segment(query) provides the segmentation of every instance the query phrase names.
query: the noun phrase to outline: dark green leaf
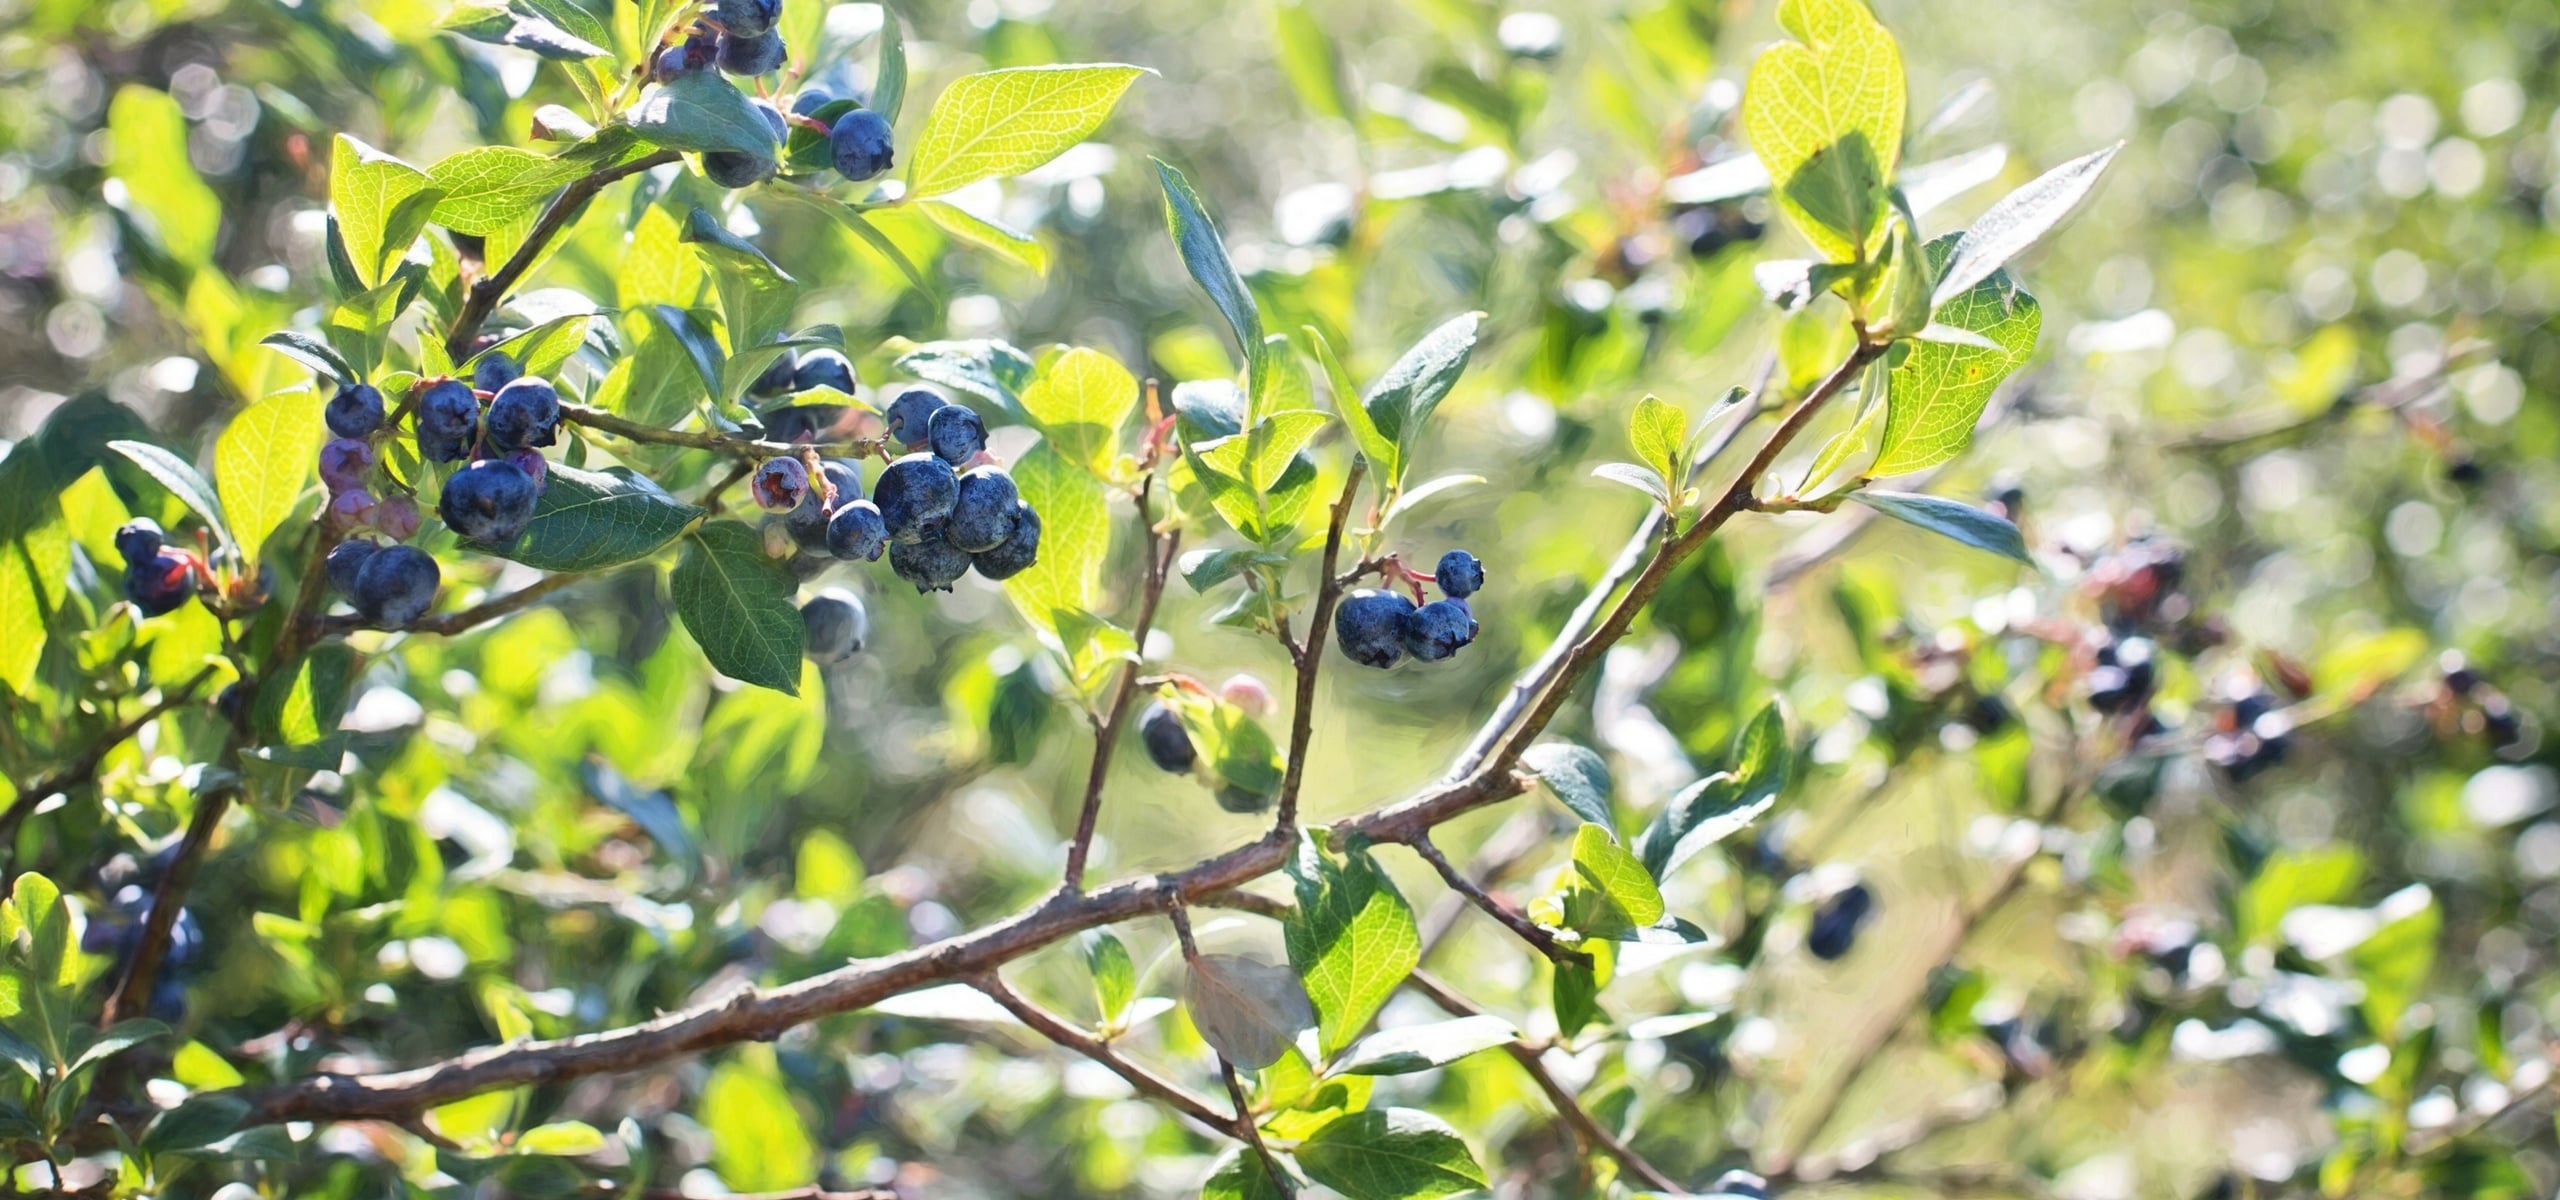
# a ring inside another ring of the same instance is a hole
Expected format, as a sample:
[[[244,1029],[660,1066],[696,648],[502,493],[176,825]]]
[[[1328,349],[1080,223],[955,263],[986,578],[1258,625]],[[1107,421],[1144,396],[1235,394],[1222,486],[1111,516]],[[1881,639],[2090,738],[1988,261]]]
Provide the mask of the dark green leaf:
[[[1486,1188],[1489,1181],[1462,1138],[1440,1118],[1416,1109],[1392,1108],[1348,1114],[1326,1125],[1300,1145],[1295,1156],[1310,1178],[1355,1200],[1426,1200]]]
[[[1925,495],[1865,490],[1852,493],[1852,498],[1890,516],[1965,544],[2033,566],[2033,561],[2016,526],[1999,516],[1956,501]]]
[[[882,9],[882,26],[879,32],[878,63],[875,72],[870,103],[893,127],[900,117],[909,76],[902,29],[895,11],[884,3]]]
[[[982,339],[978,340],[933,342],[918,345],[900,355],[894,363],[898,370],[916,378],[974,395],[1013,411],[1021,411],[1021,393],[1032,384],[1037,368],[1029,355],[1002,340]]]
[[[1197,550],[1184,554],[1179,565],[1182,575],[1195,592],[1204,592],[1254,567],[1286,565],[1289,556],[1258,550],[1227,548],[1208,550]]]
[[[145,1041],[164,1036],[170,1032],[167,1026],[155,1020],[134,1019],[119,1022],[79,1050],[68,1065],[68,1070],[76,1071],[104,1060]]]
[[[1303,836],[1287,869],[1294,884],[1296,908],[1283,923],[1288,953],[1317,1009],[1320,1050],[1328,1057],[1351,1042],[1419,962],[1420,941],[1409,905],[1364,849],[1352,849],[1339,863],[1321,851],[1311,836]]]
[[[622,466],[592,473],[555,463],[524,532],[506,547],[474,545],[474,549],[497,554],[532,567],[552,571],[593,571],[649,557],[675,538],[704,513],[701,508],[675,499],[647,477]]]
[[[656,317],[693,365],[707,395],[722,395],[722,371],[725,355],[721,346],[702,320],[697,319],[691,311],[664,304],[651,305],[649,311]]]
[[[772,128],[747,97],[719,72],[706,70],[683,75],[668,82],[651,84],[628,114],[627,125],[643,137],[660,147],[691,152],[729,151],[746,154],[761,162],[774,162],[780,146]]]
[[[1482,315],[1471,312],[1450,320],[1423,337],[1370,386],[1361,403],[1380,436],[1397,447],[1397,461],[1388,464],[1393,479],[1399,482],[1422,430],[1433,410],[1446,397],[1468,364]]]
[[[1231,262],[1218,231],[1201,200],[1181,171],[1160,160],[1154,160],[1165,199],[1165,211],[1169,230],[1187,270],[1220,309],[1237,341],[1239,350],[1257,377],[1265,346],[1258,304]]]
[[[221,507],[210,484],[192,465],[166,449],[144,442],[119,440],[108,443],[109,447],[133,461],[206,522],[221,544],[232,545],[232,538]]]
[[[221,1139],[238,1127],[248,1114],[250,1106],[245,1099],[228,1093],[212,1093],[191,1097],[175,1108],[162,1113],[146,1127],[140,1143],[142,1150],[154,1153],[201,1148]]]
[[[676,611],[714,668],[733,678],[796,696],[806,634],[794,599],[797,586],[788,568],[764,555],[761,537],[750,527],[734,521],[713,521],[691,532],[669,583]]]
[[[549,60],[572,61],[609,56],[609,50],[567,31],[547,18],[517,11],[504,4],[474,2],[460,5],[440,24],[442,29],[480,42],[524,49]]]
[[[1614,826],[1611,805],[1612,786],[1608,767],[1598,754],[1587,748],[1573,743],[1552,742],[1535,745],[1521,756],[1521,765],[1536,775],[1567,809],[1586,822],[1608,828]]]
[[[1669,801],[1637,842],[1638,855],[1654,878],[1663,879],[1693,856],[1747,826],[1770,807],[1791,778],[1793,752],[1788,745],[1782,708],[1775,701],[1763,708],[1736,738],[1732,766],[1682,790]]]
[[[271,347],[303,363],[336,383],[358,382],[362,377],[345,359],[323,341],[308,334],[287,330],[271,334],[261,340],[261,344]]]

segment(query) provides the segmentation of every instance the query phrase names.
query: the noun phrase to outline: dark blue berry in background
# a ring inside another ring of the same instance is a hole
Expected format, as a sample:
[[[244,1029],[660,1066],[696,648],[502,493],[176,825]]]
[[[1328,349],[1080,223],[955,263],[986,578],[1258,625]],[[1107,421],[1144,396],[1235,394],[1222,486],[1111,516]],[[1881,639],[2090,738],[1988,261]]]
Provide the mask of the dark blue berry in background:
[[[930,419],[935,412],[950,403],[936,392],[923,388],[909,388],[897,396],[884,411],[883,417],[888,435],[911,449],[927,441]]]
[[[1335,612],[1335,634],[1346,656],[1362,665],[1383,669],[1395,665],[1405,653],[1404,628],[1418,607],[1404,595],[1392,591],[1364,590],[1344,600]]]
[[[984,421],[975,410],[961,404],[950,404],[934,412],[928,420],[928,437],[933,453],[956,468],[965,467],[987,445]]]
[[[487,416],[487,438],[491,448],[501,452],[553,445],[561,418],[558,394],[548,382],[539,378],[525,377],[516,379],[498,390],[490,405]]]
[[[148,518],[136,518],[119,527],[114,536],[114,544],[128,565],[147,559],[156,554],[164,544],[164,535],[160,525]]]
[[[1479,627],[1464,600],[1445,599],[1420,606],[1405,619],[1403,629],[1405,649],[1420,661],[1439,661],[1449,657],[1474,640]]]
[[[2156,678],[2154,645],[2148,638],[2128,637],[2101,647],[2096,654],[2097,664],[2086,676],[2091,706],[2101,713],[2119,714],[2138,708],[2148,699]]]
[[[1142,715],[1139,727],[1143,744],[1150,759],[1159,769],[1171,773],[1188,773],[1196,760],[1196,750],[1178,714],[1161,701],[1151,704]]]
[[[433,557],[414,547],[398,545],[383,548],[369,557],[357,573],[352,599],[354,607],[373,624],[388,628],[404,627],[423,615],[433,603],[441,574]]]
[[[803,88],[796,94],[790,107],[791,113],[795,115],[812,116],[820,109],[833,101],[835,97],[823,87],[808,86]]]
[[[329,582],[343,594],[351,598],[355,593],[357,580],[362,567],[381,548],[377,543],[362,539],[352,539],[339,543],[331,549],[324,559],[324,571]]]
[[[1446,597],[1462,599],[1472,595],[1483,587],[1484,576],[1481,562],[1469,552],[1461,549],[1448,551],[1439,561],[1435,574],[1437,585]]]
[[[835,169],[848,180],[859,182],[871,180],[890,170],[894,164],[894,138],[889,122],[878,113],[868,108],[855,108],[839,116],[830,130],[830,148]]]
[[[845,661],[861,650],[867,641],[868,631],[867,613],[858,597],[840,587],[822,590],[800,608],[805,632],[805,654],[811,659],[822,664],[833,664]]]
[[[979,553],[993,550],[1011,536],[1021,499],[1015,484],[1006,473],[993,468],[978,468],[961,477],[956,501],[945,527],[944,537],[964,552]]]
[[[872,501],[857,499],[840,503],[826,522],[824,537],[826,549],[836,558],[849,561],[877,561],[890,543],[888,528],[880,510]]]
[[[947,591],[972,565],[971,556],[939,538],[930,538],[919,541],[892,543],[887,555],[892,569],[898,576],[914,585],[920,593],[938,590]]]
[[[1856,935],[1873,910],[1873,894],[1862,882],[1849,886],[1824,901],[1815,912],[1807,938],[1807,947],[1814,956],[1827,962],[1844,956],[1853,948]]]
[[[342,436],[325,443],[318,456],[318,472],[327,490],[333,495],[360,488],[377,462],[374,450],[368,441]]]
[[[439,506],[439,514],[456,533],[466,538],[494,544],[510,543],[531,519],[539,489],[529,475],[514,464],[501,459],[485,459],[466,466],[448,479]]]
[[[684,44],[667,48],[659,52],[653,61],[652,77],[659,82],[670,81],[700,69],[704,64],[696,60]]]
[[[709,15],[732,35],[750,37],[761,35],[772,29],[780,16],[781,0],[715,0]]]
[[[472,387],[479,391],[494,393],[523,376],[523,369],[517,361],[504,352],[492,351],[483,354],[473,362]]]
[[[192,555],[164,548],[145,559],[128,564],[125,577],[125,593],[128,600],[147,617],[155,617],[175,610],[195,593],[196,558]]]
[[[733,189],[748,187],[772,177],[777,168],[773,160],[735,151],[712,151],[702,155],[702,165],[705,176],[722,187]]]
[[[856,377],[851,361],[843,354],[832,349],[818,348],[798,356],[797,365],[788,389],[796,393],[820,387],[827,387],[851,396],[856,390]]]
[[[1716,1180],[1709,1192],[1711,1200],[1730,1197],[1734,1200],[1768,1200],[1769,1194],[1766,1179],[1748,1170],[1736,1169],[1726,1172]]]
[[[751,36],[728,35],[721,39],[719,45],[719,65],[723,71],[732,75],[748,77],[764,75],[780,69],[787,58],[787,48],[780,33],[768,31]]]
[[[826,404],[795,404],[774,408],[759,415],[765,439],[790,443],[842,440],[847,435],[839,429],[851,409],[844,405]]]
[[[799,459],[788,457],[768,458],[758,466],[749,482],[749,492],[759,507],[771,512],[791,512],[811,498],[812,488],[806,467]]]
[[[467,456],[478,438],[481,409],[472,387],[458,380],[444,380],[429,386],[418,398],[416,421],[418,447],[421,458],[438,462],[457,461]],[[495,355],[482,358],[484,366]]]
[[[324,407],[324,422],[332,433],[339,438],[360,439],[369,437],[380,427],[385,415],[384,399],[379,390],[369,384],[357,383],[339,388]]]
[[[1230,783],[1222,786],[1215,793],[1215,799],[1222,810],[1232,813],[1241,814],[1259,813],[1268,809],[1276,797]]]
[[[1012,531],[1005,541],[993,549],[975,555],[972,562],[980,575],[989,580],[1000,581],[1013,577],[1036,563],[1042,531],[1041,519],[1035,509],[1026,503],[1017,507]]]
[[[883,470],[873,486],[873,502],[879,507],[891,539],[905,544],[922,540],[927,526],[938,524],[949,517],[958,496],[958,478],[951,465],[930,453],[919,453],[900,457]]]
[[[785,395],[794,389],[798,361],[793,351],[786,349],[748,386],[748,394],[761,397]]]

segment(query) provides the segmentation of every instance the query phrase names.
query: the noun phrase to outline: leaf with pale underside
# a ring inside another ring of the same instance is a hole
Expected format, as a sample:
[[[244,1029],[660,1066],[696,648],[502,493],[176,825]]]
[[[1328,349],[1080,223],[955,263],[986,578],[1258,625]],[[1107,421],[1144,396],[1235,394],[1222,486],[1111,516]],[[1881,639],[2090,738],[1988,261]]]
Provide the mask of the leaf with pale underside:
[[[1203,954],[1191,962],[1184,989],[1185,1008],[1204,1039],[1227,1061],[1242,1069],[1259,1070],[1282,1058],[1300,1032],[1314,1024],[1316,1015],[1305,989],[1291,969],[1242,955]]]

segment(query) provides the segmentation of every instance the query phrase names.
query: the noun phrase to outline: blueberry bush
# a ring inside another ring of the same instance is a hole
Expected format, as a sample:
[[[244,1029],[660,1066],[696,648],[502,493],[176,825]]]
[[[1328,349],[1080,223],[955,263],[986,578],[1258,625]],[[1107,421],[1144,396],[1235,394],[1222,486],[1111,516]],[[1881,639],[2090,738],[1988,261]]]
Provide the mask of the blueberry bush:
[[[2560,22],[2491,5],[2355,16],[2340,45],[2312,45],[2327,7],[2274,0],[2070,18],[2049,7],[1794,0],[1509,8],[1467,2],[905,6],[816,0],[14,1],[0,65],[0,306],[16,325],[0,462],[0,1145],[18,1190],[153,1196],[1527,1197],[2548,1195],[2560,1182],[2551,1093],[2560,999],[2560,791],[2543,738],[2554,638],[2555,138],[2538,134]]]

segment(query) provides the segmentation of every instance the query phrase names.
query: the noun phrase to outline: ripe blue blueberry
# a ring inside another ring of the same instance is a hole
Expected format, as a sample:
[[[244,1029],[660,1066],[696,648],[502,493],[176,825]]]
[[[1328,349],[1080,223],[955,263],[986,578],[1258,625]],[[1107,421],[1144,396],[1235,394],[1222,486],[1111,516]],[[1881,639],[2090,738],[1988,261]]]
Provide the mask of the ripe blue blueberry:
[[[361,569],[381,548],[377,543],[362,539],[353,539],[337,543],[324,558],[324,571],[329,582],[343,594],[352,598]]]
[[[536,450],[519,450],[506,453],[502,458],[522,471],[531,479],[537,496],[547,487],[548,460]],[[379,521],[379,505],[376,512]]]
[[[854,108],[839,116],[830,130],[830,147],[834,166],[846,179],[857,182],[867,181],[886,173],[894,164],[894,137],[888,121],[877,112],[867,108]]]
[[[661,82],[670,81],[700,69],[704,64],[696,60],[688,50],[689,43],[685,45],[672,46],[660,51],[653,60],[652,79]]]
[[[973,556],[973,564],[981,576],[992,581],[1007,580],[1036,563],[1042,530],[1041,520],[1036,510],[1026,503],[1017,506],[1012,533],[998,547]]]
[[[1361,665],[1384,669],[1395,665],[1405,653],[1404,628],[1418,608],[1408,597],[1392,591],[1364,590],[1344,599],[1335,612],[1335,633],[1345,655]]]
[[[326,488],[333,495],[362,487],[366,477],[376,464],[376,455],[370,443],[356,438],[342,436],[325,443],[318,456],[318,472]]]
[[[493,394],[524,375],[523,368],[515,359],[502,351],[491,350],[482,354],[472,363],[472,386],[476,390]]]
[[[845,435],[838,431],[850,409],[846,406],[831,404],[795,404],[774,408],[759,415],[766,439],[787,442],[802,442],[842,440]]]
[[[492,448],[503,452],[553,445],[561,418],[558,393],[547,381],[532,377],[523,377],[510,382],[497,392],[490,405],[487,417],[487,438]]]
[[[1874,901],[1871,891],[1862,883],[1854,883],[1824,901],[1816,910],[1807,938],[1808,950],[1818,958],[1827,961],[1836,960],[1846,955],[1853,947],[1857,933],[1872,912]]]
[[[351,600],[354,606],[370,623],[387,628],[405,627],[426,612],[433,602],[441,575],[434,558],[413,546],[397,545],[386,547],[368,557],[357,573]]]
[[[894,543],[889,547],[888,557],[892,570],[901,578],[915,585],[919,593],[951,590],[951,585],[972,566],[971,556],[938,537],[919,541]]]
[[[829,587],[801,606],[800,613],[804,624],[806,656],[823,665],[844,662],[864,647],[868,633],[867,613],[859,598],[844,589]]]
[[[921,453],[900,457],[883,470],[873,486],[873,501],[877,504],[893,541],[912,544],[923,540],[927,527],[947,520],[958,498],[958,477],[949,464],[931,454]]]
[[[842,459],[828,459],[821,462],[820,479],[812,480],[800,504],[784,516],[785,528],[799,546],[810,551],[826,551],[829,520],[838,509],[862,497],[861,477],[856,463]]]
[[[780,16],[781,0],[715,0],[710,14],[731,36],[756,37],[772,29]]]
[[[1420,606],[1404,619],[1402,629],[1405,648],[1416,660],[1428,662],[1446,659],[1474,640],[1480,628],[1464,600],[1444,599]]]
[[[324,408],[324,422],[333,434],[341,438],[363,439],[370,436],[380,427],[385,415],[384,400],[379,390],[368,384],[356,383],[339,388]]]
[[[201,563],[192,553],[163,547],[144,559],[128,564],[125,576],[125,595],[145,617],[159,616],[178,608],[193,594]]]
[[[934,412],[928,420],[928,437],[933,453],[955,468],[966,466],[987,444],[984,420],[972,409],[964,405],[950,404]]]
[[[794,393],[825,387],[850,395],[856,390],[856,378],[852,364],[841,352],[820,347],[799,356],[794,374],[787,388]]]
[[[806,86],[795,96],[790,108],[791,113],[795,115],[812,116],[820,109],[834,101],[835,97],[826,88],[815,86]]]
[[[757,467],[749,482],[749,490],[756,503],[767,511],[788,512],[798,508],[811,494],[811,482],[805,465],[794,457],[776,457],[765,460]]]
[[[961,550],[974,554],[993,550],[1011,536],[1021,502],[1017,487],[1007,474],[994,468],[977,468],[959,478],[957,498],[945,526],[944,537]]]
[[[1484,581],[1482,564],[1474,555],[1462,549],[1453,549],[1444,554],[1437,565],[1435,580],[1444,595],[1453,599],[1464,599],[1482,588]]]
[[[872,501],[857,499],[838,504],[826,524],[824,538],[826,549],[836,558],[849,561],[877,561],[890,544],[888,530],[880,509]]]
[[[745,188],[770,178],[778,171],[774,158],[758,156],[739,151],[708,151],[701,156],[701,164],[705,176],[719,186],[731,189]]]
[[[137,518],[119,527],[114,536],[114,543],[118,551],[128,564],[150,558],[160,550],[165,540],[161,527],[150,518]]]
[[[438,510],[447,525],[464,538],[495,544],[510,543],[524,528],[533,515],[538,489],[531,477],[515,464],[502,459],[482,459],[459,470],[446,483]]]
[[[719,41],[719,65],[722,70],[731,75],[751,77],[764,75],[780,69],[787,58],[787,48],[780,34],[769,29],[752,35],[726,34]]]
[[[458,380],[444,380],[431,385],[418,398],[416,421],[418,452],[423,459],[436,462],[458,461],[466,457],[477,440],[481,415],[480,405],[471,386]]]
[[[1150,705],[1141,716],[1140,727],[1142,742],[1151,761],[1161,770],[1175,774],[1187,773],[1196,761],[1196,750],[1178,714],[1170,707],[1159,701]]]
[[[884,411],[883,416],[887,434],[909,448],[923,444],[928,439],[930,419],[934,412],[947,406],[949,402],[936,392],[925,388],[910,388],[897,396]]]
[[[1277,797],[1230,783],[1218,788],[1213,797],[1223,811],[1239,814],[1250,814],[1267,811]]]
[[[780,396],[794,390],[797,362],[794,352],[786,348],[748,385],[748,395],[761,397]]]

